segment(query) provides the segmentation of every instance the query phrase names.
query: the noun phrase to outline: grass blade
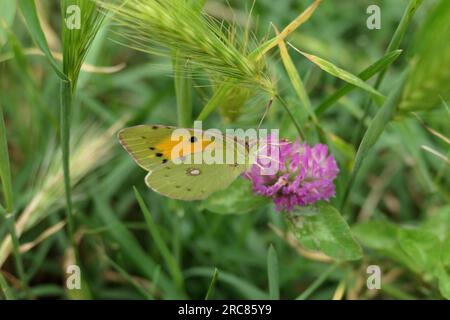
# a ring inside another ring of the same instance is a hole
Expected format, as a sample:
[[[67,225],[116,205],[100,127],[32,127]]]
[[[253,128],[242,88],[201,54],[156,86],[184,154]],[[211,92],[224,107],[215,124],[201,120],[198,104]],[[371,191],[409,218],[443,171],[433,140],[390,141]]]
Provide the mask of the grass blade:
[[[263,291],[249,282],[239,277],[232,274],[221,271],[219,281],[227,284],[234,288],[241,293],[243,297],[247,299],[266,300],[268,299],[268,295]],[[213,272],[212,268],[200,267],[188,269],[185,273],[186,277],[196,276],[205,277],[210,277]]]
[[[265,42],[256,49],[249,55],[250,59],[254,59],[255,61],[259,60],[262,56],[270,50],[275,47],[279,44],[280,40],[284,40],[287,36],[308,20],[312,15],[319,4],[321,0],[316,0],[304,11],[295,19],[287,26],[283,29],[281,33],[273,38]]]
[[[410,0],[402,18],[385,52],[390,52],[399,48],[402,41],[410,23],[415,13],[420,6],[424,0]],[[384,69],[378,76],[375,84],[375,88],[379,87],[386,73],[387,69]]]
[[[9,154],[7,140],[5,124],[2,107],[0,105],[0,177],[2,184],[2,188],[4,197],[6,204],[6,209],[9,214],[13,211],[13,200],[12,187],[10,167]]]
[[[15,300],[15,296],[13,295],[12,291],[3,275],[1,271],[0,272],[0,288],[3,292],[3,294],[7,301],[8,300]]]
[[[285,42],[281,39],[278,44],[280,52],[281,57],[286,71],[288,75],[292,85],[296,93],[300,99],[306,110],[315,123],[317,124],[317,119],[313,109],[308,95],[306,89],[300,76],[296,69],[296,68],[288,52]],[[276,31],[278,35],[278,30],[276,30]]]
[[[67,80],[66,75],[62,72],[60,67],[54,58],[48,46],[48,44],[40,24],[36,9],[35,2],[34,0],[18,0],[19,5],[29,31],[33,39],[41,50],[44,53],[55,72],[62,80]]]
[[[379,110],[370,124],[364,136],[356,154],[355,161],[349,181],[341,203],[341,211],[342,211],[352,187],[354,181],[364,159],[366,157],[370,150],[377,141],[387,125],[395,114],[403,92],[403,89],[407,72],[405,72],[397,86],[391,93],[386,100],[382,108]]]
[[[280,298],[279,285],[279,275],[278,260],[276,251],[272,244],[270,246],[268,251],[267,262],[268,272],[269,294],[271,300],[277,300]]]
[[[181,288],[183,287],[183,276],[179,267],[176,260],[165,243],[160,233],[158,228],[153,219],[143,199],[138,190],[134,186],[135,195],[145,219],[150,234],[155,242],[158,249],[165,261],[172,277],[177,286]]]
[[[14,0],[5,0],[0,2],[0,49],[7,41],[7,30],[4,30],[8,28],[12,25],[16,12],[16,1]]]
[[[148,300],[153,300],[154,298],[150,293],[141,286],[130,276],[128,272],[109,257],[107,255],[106,258],[110,265],[132,285],[142,296]]]
[[[377,102],[382,103],[385,97],[378,91],[363,81],[363,80],[349,72],[338,67],[332,63],[326,60],[311,54],[306,53],[301,51],[293,46],[294,45],[288,44],[295,50],[304,56],[313,63],[326,72],[346,82],[362,89],[368,92],[375,98]]]
[[[395,50],[388,53],[380,59],[361,72],[358,77],[364,81],[369,79],[376,74],[386,69],[399,57],[403,50]],[[315,111],[317,116],[321,115],[323,113],[331,106],[341,98],[356,88],[354,85],[348,83],[343,86],[334,93],[328,97],[317,107]]]
[[[208,290],[205,297],[205,300],[209,300],[209,299],[212,295],[214,288],[218,278],[218,269],[216,268],[215,267],[214,272]]]
[[[147,255],[133,236],[121,222],[103,198],[97,194],[97,195],[93,197],[96,209],[103,221],[110,226],[109,231],[113,239],[119,244],[128,260],[144,275],[150,280],[152,281],[158,266],[152,258]],[[183,298],[183,294],[179,293],[169,280],[166,275],[160,272],[158,278],[162,289],[167,296],[171,298]]]
[[[298,300],[305,300],[324,282],[325,282],[329,275],[337,268],[338,264],[333,264],[318,278],[301,294],[295,299]]]
[[[398,26],[397,27],[391,40],[385,52],[390,52],[399,48],[402,41],[405,35],[412,18],[417,10],[420,6],[423,0],[410,0]],[[359,124],[356,130],[354,141],[359,141],[362,134],[363,129],[365,120],[369,114],[370,109],[372,105],[372,101],[368,99],[364,107],[364,115],[362,120]],[[375,82],[374,86],[375,90],[379,88],[382,82],[387,71],[385,68],[381,73],[379,73]]]
[[[12,183],[10,165],[5,123],[3,115],[3,110],[0,105],[0,177],[2,184],[3,195],[6,203],[6,212],[2,216],[6,221],[13,245],[13,251],[17,272],[27,295],[29,294],[27,279],[24,270],[22,258],[20,252],[20,243],[19,243],[15,226],[14,199],[13,201]]]

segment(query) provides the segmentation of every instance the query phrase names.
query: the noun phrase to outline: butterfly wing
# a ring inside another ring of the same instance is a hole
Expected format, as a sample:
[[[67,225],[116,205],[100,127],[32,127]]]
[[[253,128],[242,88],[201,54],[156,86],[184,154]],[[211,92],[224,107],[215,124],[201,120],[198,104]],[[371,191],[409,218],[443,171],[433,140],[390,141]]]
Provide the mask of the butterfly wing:
[[[175,127],[156,125],[139,125],[121,130],[118,135],[119,140],[122,145],[134,159],[136,163],[144,169],[150,171],[169,160],[163,154],[167,154],[163,149],[163,142],[171,137],[172,132],[177,128]]]
[[[197,200],[204,199],[216,191],[222,190],[229,186],[237,177],[245,171],[245,165],[223,164],[176,164],[169,162],[168,164],[148,174],[145,180],[147,185],[156,192],[174,199],[189,200]]]
[[[204,155],[208,150],[221,151],[221,155],[229,153],[244,155],[249,152],[236,138],[215,134],[213,139],[202,131],[190,129],[185,129],[192,137],[200,135],[200,139],[195,138],[187,142],[189,148],[183,149],[182,157],[191,161],[177,161],[181,157],[175,157],[171,151],[180,141],[174,141],[172,134],[178,128],[158,125],[141,125],[124,129],[118,133],[119,139],[124,148],[128,151],[137,164],[149,172],[146,178],[147,185],[155,191],[174,199],[191,200],[204,199],[214,192],[224,189],[246,170],[249,164],[228,163],[218,164],[220,163],[207,164],[203,162],[194,165],[193,157],[200,152]]]

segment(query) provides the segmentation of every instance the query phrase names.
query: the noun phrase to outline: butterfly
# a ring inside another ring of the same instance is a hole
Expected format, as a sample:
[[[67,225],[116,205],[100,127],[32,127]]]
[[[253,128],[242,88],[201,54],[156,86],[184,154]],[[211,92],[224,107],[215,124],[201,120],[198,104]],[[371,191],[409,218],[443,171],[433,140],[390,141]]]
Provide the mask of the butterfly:
[[[219,132],[210,132],[197,129],[187,129],[161,125],[140,125],[120,130],[118,137],[121,144],[132,157],[138,165],[149,172],[145,179],[147,186],[156,192],[170,198],[184,200],[196,200],[205,199],[214,192],[225,189],[238,177],[250,168],[253,159],[251,150],[247,141],[236,136],[226,135]]]

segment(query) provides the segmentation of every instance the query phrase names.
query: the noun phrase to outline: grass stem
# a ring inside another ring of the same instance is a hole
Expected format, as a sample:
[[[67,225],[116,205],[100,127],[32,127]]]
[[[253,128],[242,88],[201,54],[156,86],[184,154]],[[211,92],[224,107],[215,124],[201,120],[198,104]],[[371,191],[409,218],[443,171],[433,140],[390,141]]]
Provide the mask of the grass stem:
[[[27,280],[24,270],[22,258],[19,250],[20,246],[17,235],[15,225],[14,202],[12,188],[12,182],[8,147],[6,133],[6,128],[2,109],[0,106],[0,176],[2,184],[3,193],[6,204],[6,208],[2,208],[1,212],[3,212],[2,216],[5,220],[13,243],[13,252],[16,269],[27,297],[29,297],[29,292]]]
[[[68,231],[69,240],[75,255],[76,262],[79,263],[79,257],[74,234],[74,220],[72,204],[72,200],[70,176],[70,124],[72,100],[72,90],[70,81],[61,80],[61,85],[60,119],[60,133],[62,156],[62,161],[64,180],[64,185],[66,204],[66,211]]]
[[[304,140],[305,138],[305,136],[298,122],[295,118],[293,114],[290,110],[289,107],[286,102],[281,96],[277,95],[274,97],[276,97],[283,107],[287,113],[295,127],[300,137]]]

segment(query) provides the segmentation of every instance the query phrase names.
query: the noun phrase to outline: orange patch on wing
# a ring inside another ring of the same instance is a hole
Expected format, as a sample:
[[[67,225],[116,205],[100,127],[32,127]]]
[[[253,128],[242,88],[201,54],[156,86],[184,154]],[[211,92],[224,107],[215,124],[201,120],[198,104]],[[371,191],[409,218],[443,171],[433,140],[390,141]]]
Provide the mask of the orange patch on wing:
[[[203,139],[200,137],[196,137],[194,142],[190,142],[190,137],[186,138],[180,137],[180,140],[174,140],[170,137],[163,140],[154,147],[163,154],[164,158],[171,160],[177,158],[204,151],[207,146],[214,141]]]

